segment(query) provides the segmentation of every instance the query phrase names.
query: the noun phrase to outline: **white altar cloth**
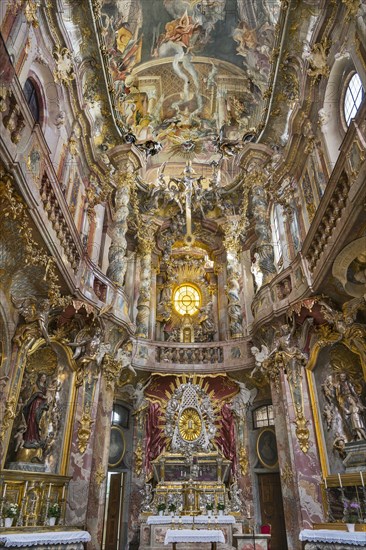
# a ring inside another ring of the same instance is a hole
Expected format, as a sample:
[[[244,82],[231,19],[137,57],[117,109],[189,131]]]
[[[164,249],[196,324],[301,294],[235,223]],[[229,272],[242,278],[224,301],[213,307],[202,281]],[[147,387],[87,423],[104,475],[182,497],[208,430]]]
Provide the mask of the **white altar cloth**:
[[[51,532],[28,533],[13,533],[0,535],[0,543],[5,547],[12,547],[33,546],[49,544],[63,544],[87,542],[91,541],[91,535],[86,531],[61,531],[55,532]]]
[[[366,532],[350,532],[326,529],[310,530],[312,529],[306,529],[301,531],[299,537],[300,541],[322,542],[337,543],[345,543],[350,545],[361,546],[365,547],[366,543]]]
[[[159,525],[175,523],[189,524],[193,524],[193,516],[189,515],[181,516],[161,516],[149,516],[147,519],[147,525],[152,525],[154,524]],[[220,515],[214,516],[201,515],[197,516],[194,516],[194,524],[211,524],[215,523],[226,524],[235,524],[236,520],[234,516],[230,515]]]
[[[171,543],[213,542],[217,542],[224,543],[225,539],[222,530],[210,530],[204,529],[200,530],[188,529],[183,529],[177,530],[169,529],[166,534],[164,544],[167,545]]]

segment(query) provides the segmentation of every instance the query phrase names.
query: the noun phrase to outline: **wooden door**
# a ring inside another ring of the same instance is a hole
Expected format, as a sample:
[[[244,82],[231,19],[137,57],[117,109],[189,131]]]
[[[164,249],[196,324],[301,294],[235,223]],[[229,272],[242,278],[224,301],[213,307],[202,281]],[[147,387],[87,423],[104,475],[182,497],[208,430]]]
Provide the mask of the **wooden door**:
[[[121,496],[123,477],[123,473],[110,473],[108,504],[105,533],[105,544],[104,546],[105,550],[118,550],[119,545],[121,506]]]
[[[287,550],[287,545],[282,496],[280,481],[280,477],[278,473],[258,474],[259,482],[259,489],[262,524],[271,524],[271,550]]]

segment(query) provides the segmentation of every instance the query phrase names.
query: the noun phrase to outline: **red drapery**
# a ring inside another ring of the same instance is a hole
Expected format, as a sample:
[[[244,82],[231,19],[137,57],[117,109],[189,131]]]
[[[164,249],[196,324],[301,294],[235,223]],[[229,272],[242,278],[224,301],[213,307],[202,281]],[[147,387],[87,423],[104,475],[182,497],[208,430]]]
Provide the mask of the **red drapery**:
[[[226,458],[232,461],[232,470],[234,474],[237,469],[237,457],[236,453],[235,432],[235,425],[232,411],[229,405],[225,403],[221,409],[221,424],[218,436],[216,438],[216,443],[218,447]]]
[[[164,449],[166,440],[162,428],[158,427],[161,420],[161,416],[160,405],[157,403],[150,403],[146,421],[146,431],[145,454],[145,471],[147,475],[151,470],[151,463]]]

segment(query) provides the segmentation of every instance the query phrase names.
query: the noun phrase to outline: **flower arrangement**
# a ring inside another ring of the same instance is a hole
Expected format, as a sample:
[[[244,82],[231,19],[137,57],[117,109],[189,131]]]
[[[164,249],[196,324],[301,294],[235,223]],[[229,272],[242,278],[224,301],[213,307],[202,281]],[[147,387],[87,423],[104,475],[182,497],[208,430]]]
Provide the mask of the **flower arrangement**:
[[[220,501],[217,505],[217,509],[220,510],[225,510],[225,504],[221,502]]]
[[[166,507],[165,503],[159,503],[157,506],[157,508],[158,512],[163,511],[161,512],[165,511]]]
[[[48,511],[48,515],[49,519],[50,517],[59,518],[61,514],[61,509],[60,505],[56,502],[49,507]]]
[[[357,523],[359,520],[360,505],[358,502],[354,501],[349,501],[351,502],[344,502],[344,514],[343,521],[346,523]]]
[[[173,512],[173,514],[176,510],[176,505],[172,503],[169,506],[168,510],[170,511],[168,512]]]
[[[14,503],[6,503],[5,505],[3,514],[5,518],[13,518],[17,516],[19,512],[19,508],[18,504]]]
[[[208,502],[206,505],[206,510],[211,511],[215,508],[214,507],[213,503]]]

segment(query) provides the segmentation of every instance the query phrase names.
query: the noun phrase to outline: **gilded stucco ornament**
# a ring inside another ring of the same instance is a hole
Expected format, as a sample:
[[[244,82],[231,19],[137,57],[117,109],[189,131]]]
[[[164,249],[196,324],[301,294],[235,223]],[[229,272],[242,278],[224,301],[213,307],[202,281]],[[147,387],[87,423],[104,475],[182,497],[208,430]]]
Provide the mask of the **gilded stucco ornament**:
[[[56,63],[56,68],[54,71],[54,76],[56,81],[62,84],[68,84],[75,79],[75,75],[73,66],[72,61],[72,55],[69,49],[65,47],[61,48],[60,46],[57,46],[57,49],[53,52],[53,56]]]
[[[95,473],[95,478],[96,484],[100,487],[104,481],[106,477],[105,469],[102,463],[100,463]]]
[[[143,452],[141,442],[140,440],[134,452],[134,472],[136,476],[136,477],[140,477],[142,473],[143,457]]]
[[[5,409],[4,414],[2,420],[0,431],[0,442],[2,442],[9,427],[16,416],[16,412],[17,400],[14,392],[6,401]]]
[[[305,453],[307,453],[309,446],[309,430],[306,426],[310,423],[305,417],[301,405],[296,406],[295,419],[295,423],[296,427],[295,431],[301,450]]]
[[[77,445],[80,453],[82,454],[86,451],[91,434],[92,426],[94,422],[91,417],[90,405],[87,404],[84,409],[82,416],[79,422],[79,428],[77,434]]]
[[[292,484],[294,477],[293,470],[289,462],[286,462],[284,467],[281,471],[281,477],[284,482],[286,486],[290,486]]]
[[[37,11],[41,4],[40,0],[13,0],[11,3],[11,9],[14,15],[17,15],[20,11],[24,11],[23,12],[28,25],[29,24],[36,28],[39,26],[38,17]]]
[[[315,80],[323,76],[328,78],[330,71],[330,69],[327,63],[327,59],[330,46],[329,39],[325,38],[319,43],[314,44],[308,56],[307,55],[310,67],[307,72],[309,76],[315,79]]]
[[[123,363],[113,358],[110,354],[106,353],[101,364],[103,377],[105,380],[107,389],[113,389],[114,385],[118,379],[121,373],[123,367]]]
[[[25,265],[43,267],[45,271],[43,279],[47,288],[48,298],[52,306],[65,305],[69,303],[69,298],[61,296],[58,276],[56,272],[56,266],[53,258],[47,254],[33,238],[32,234],[32,229],[28,219],[27,208],[22,199],[15,191],[12,175],[0,170],[0,206],[2,210],[2,217],[16,220],[19,236],[19,245],[24,246],[25,256]]]
[[[359,0],[342,0],[342,2],[345,6],[346,10],[346,21],[352,20],[356,17],[361,5],[361,1]]]
[[[247,451],[244,445],[241,445],[238,455],[238,461],[240,466],[241,472],[243,476],[247,474],[248,470],[249,462]]]

